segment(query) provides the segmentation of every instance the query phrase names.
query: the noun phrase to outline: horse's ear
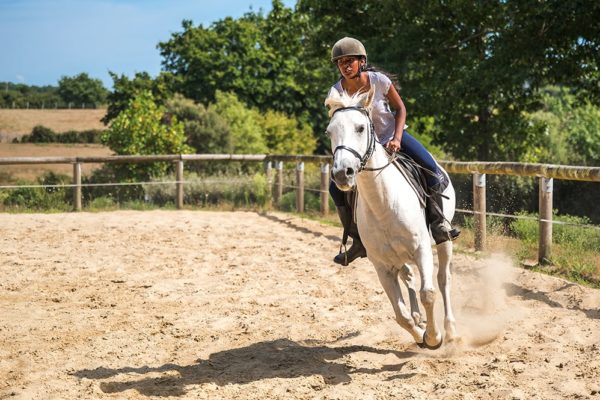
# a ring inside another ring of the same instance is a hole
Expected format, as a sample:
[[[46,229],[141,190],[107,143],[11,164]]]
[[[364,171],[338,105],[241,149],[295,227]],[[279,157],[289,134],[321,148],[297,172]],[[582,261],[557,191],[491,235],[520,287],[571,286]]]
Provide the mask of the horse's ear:
[[[324,103],[329,109],[328,113],[330,118],[333,114],[338,108],[342,107],[341,98],[341,96],[337,90],[332,90],[329,95],[326,99]]]

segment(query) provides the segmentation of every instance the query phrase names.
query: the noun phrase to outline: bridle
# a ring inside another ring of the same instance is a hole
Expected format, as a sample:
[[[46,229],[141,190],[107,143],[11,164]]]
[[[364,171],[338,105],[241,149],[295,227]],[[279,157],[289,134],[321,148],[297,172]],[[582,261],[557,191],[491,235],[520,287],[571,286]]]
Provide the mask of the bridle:
[[[378,171],[384,169],[395,161],[396,157],[394,153],[387,164],[382,167],[373,168],[365,166],[375,151],[376,144],[378,141],[376,137],[372,120],[367,109],[363,107],[353,106],[348,107],[342,107],[337,109],[332,113],[332,117],[338,112],[351,110],[358,111],[365,115],[369,121],[368,128],[368,142],[367,149],[364,155],[362,155],[352,148],[344,145],[340,145],[335,148],[332,156],[335,157],[336,152],[340,150],[347,150],[360,160],[360,166],[357,172],[358,173],[362,171]]]

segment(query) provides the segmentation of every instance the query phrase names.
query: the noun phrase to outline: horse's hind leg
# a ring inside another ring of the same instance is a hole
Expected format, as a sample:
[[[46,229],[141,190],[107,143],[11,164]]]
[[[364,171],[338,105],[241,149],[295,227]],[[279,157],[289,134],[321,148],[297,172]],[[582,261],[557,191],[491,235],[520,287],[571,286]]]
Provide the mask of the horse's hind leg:
[[[451,241],[446,241],[436,246],[437,249],[439,265],[437,279],[438,277],[438,284],[443,298],[445,315],[444,323],[447,340],[451,341],[457,338],[455,319],[451,303],[451,286],[452,282],[451,263],[453,252],[453,245]]]
[[[424,328],[424,325],[422,321],[421,314],[417,297],[416,293],[415,278],[412,269],[409,265],[405,264],[399,269],[399,277],[404,283],[407,288],[409,297],[410,305],[410,311],[412,316],[415,323],[422,328]]]
[[[417,343],[421,343],[423,340],[424,330],[417,326],[403,300],[401,291],[396,272],[384,267],[375,265],[375,268],[382,286],[386,293],[393,307],[397,323],[409,332]]]

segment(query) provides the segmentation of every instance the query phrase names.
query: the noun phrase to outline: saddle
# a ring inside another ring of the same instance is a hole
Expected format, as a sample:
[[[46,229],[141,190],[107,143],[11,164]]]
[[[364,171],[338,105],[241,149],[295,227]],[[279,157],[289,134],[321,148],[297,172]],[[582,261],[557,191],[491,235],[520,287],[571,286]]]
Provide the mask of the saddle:
[[[418,198],[422,208],[426,208],[426,200],[429,195],[429,191],[427,183],[427,175],[435,175],[435,173],[421,166],[417,163],[409,156],[403,152],[395,153],[395,159],[392,163],[406,179],[407,181],[414,191]],[[449,177],[445,171],[441,170],[443,176],[439,177],[440,184],[437,190],[441,193],[445,190],[449,183]]]

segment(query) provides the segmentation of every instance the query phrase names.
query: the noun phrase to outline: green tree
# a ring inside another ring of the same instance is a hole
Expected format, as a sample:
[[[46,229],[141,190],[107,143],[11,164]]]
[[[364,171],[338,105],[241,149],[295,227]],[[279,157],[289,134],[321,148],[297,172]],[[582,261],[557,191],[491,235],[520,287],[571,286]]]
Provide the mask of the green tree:
[[[105,103],[108,92],[100,80],[91,78],[85,73],[81,73],[72,77],[63,76],[58,83],[58,94],[65,103],[72,103],[77,107],[83,104],[96,106]]]
[[[217,92],[233,92],[242,102],[263,112],[274,110],[293,116],[314,128],[319,127],[323,132],[326,113],[322,103],[328,89],[320,83],[332,81],[334,76],[329,65],[320,58],[311,56],[312,49],[307,41],[312,27],[307,17],[283,6],[282,1],[274,0],[272,10],[266,17],[261,14],[249,13],[238,19],[227,18],[216,22],[208,27],[194,26],[192,21],[182,21],[183,32],[174,33],[169,40],[158,45],[163,58],[163,67],[175,77],[175,89],[187,97],[206,105],[215,101]]]
[[[231,135],[232,150],[234,153],[249,154],[265,154],[268,150],[261,124],[261,115],[258,110],[249,107],[236,97],[235,93],[227,93],[216,91],[216,102],[211,106],[217,114],[221,116],[227,123],[230,129]]]
[[[166,103],[167,110],[174,115],[184,124],[184,131],[187,138],[187,144],[194,148],[197,153],[204,153],[211,154],[232,152],[231,133],[228,125],[225,119],[218,114],[213,107],[206,107],[180,95],[176,95]]]
[[[167,73],[162,73],[155,79],[150,76],[147,72],[140,72],[135,74],[133,78],[130,78],[125,75],[119,75],[113,72],[108,72],[113,80],[113,90],[107,97],[108,104],[107,113],[102,120],[107,125],[124,110],[128,107],[130,101],[144,91],[149,91],[153,94],[154,102],[159,105],[163,105],[167,99],[171,97],[174,93],[172,89],[174,85],[172,76]]]
[[[435,118],[435,139],[457,157],[465,159],[496,160],[508,159],[516,161],[531,155],[529,148],[543,146],[544,137],[539,129],[531,129],[525,114],[536,110],[540,104],[536,90],[550,83],[569,84],[583,96],[597,99],[600,95],[598,60],[600,3],[590,0],[571,2],[552,1],[536,2],[514,2],[500,1],[474,2],[462,0],[447,2],[413,2],[406,0],[366,0],[358,3],[347,0],[299,0],[297,10],[310,16],[315,34],[311,44],[316,48],[329,48],[339,38],[345,35],[354,36],[364,41],[374,63],[399,74],[403,97],[407,101],[410,122],[411,115]]]
[[[165,111],[164,107],[156,105],[152,95],[148,90],[139,94],[129,102],[128,107],[113,120],[109,128],[102,136],[102,142],[119,155],[145,155],[190,153],[192,149],[185,144],[184,127],[175,116],[165,118]],[[148,165],[136,164],[125,166],[135,179],[145,179],[165,175],[170,165],[163,163],[156,163]]]
[[[46,108],[63,107],[62,101],[57,92],[58,88],[54,86],[40,86],[20,84],[16,84],[8,82],[0,82],[0,107],[5,108],[24,108],[29,106],[31,108]]]
[[[549,163],[594,166],[600,166],[600,111],[600,107],[588,101],[578,101],[575,95],[571,90],[561,87],[548,87],[541,90],[542,109],[528,116],[531,123],[541,128],[545,134],[547,145],[539,149],[539,157],[536,161]]]
[[[317,142],[312,133],[312,129],[307,125],[300,127],[296,119],[289,117],[283,113],[270,110],[263,114],[260,123],[269,153],[274,154],[312,154],[316,148]]]

